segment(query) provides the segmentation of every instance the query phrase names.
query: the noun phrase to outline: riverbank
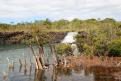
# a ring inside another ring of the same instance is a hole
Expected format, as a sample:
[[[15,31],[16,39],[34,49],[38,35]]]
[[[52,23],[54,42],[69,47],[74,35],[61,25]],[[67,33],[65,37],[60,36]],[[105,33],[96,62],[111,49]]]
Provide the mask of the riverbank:
[[[85,56],[77,56],[79,57],[73,56],[68,56],[70,57],[66,57],[68,58],[66,59],[70,61],[70,65],[69,66],[73,65],[71,66],[75,65],[73,66],[77,65],[81,65],[82,64],[88,66],[104,66],[111,67],[109,66],[114,67],[121,67],[121,57],[105,57],[91,56],[93,57]]]
[[[5,45],[6,44],[10,45],[11,44],[23,44],[24,42],[25,41],[33,38],[32,35],[32,33],[30,32],[0,32],[0,45]],[[48,41],[52,43],[57,43],[61,42],[61,41],[65,36],[67,33],[68,32],[41,32],[43,33],[39,35],[40,37],[44,35],[49,35],[50,38],[54,38],[51,40]],[[47,34],[44,34],[45,33]]]
[[[101,77],[99,76],[105,77],[112,76],[109,78],[112,78],[112,80],[115,79],[119,80],[117,81],[121,80],[121,57],[102,57],[104,58],[95,56],[92,57],[86,56],[77,56],[79,57],[73,56],[68,56],[67,58],[66,56],[67,62],[67,63],[66,67],[62,67],[65,68],[71,68],[82,67],[88,69],[89,73],[94,72],[92,73],[97,73],[94,75],[98,77],[99,78]]]

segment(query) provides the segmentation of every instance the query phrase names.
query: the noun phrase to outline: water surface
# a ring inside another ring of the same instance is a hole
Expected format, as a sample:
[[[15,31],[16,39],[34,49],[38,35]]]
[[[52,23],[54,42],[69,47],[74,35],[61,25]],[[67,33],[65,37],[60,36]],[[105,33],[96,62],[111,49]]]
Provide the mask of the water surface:
[[[49,69],[43,70],[35,70],[34,63],[31,68],[29,65],[30,64],[30,60],[31,58],[32,62],[33,63],[35,62],[32,60],[32,56],[30,49],[26,46],[15,45],[13,46],[0,46],[0,81],[118,81],[114,79],[113,80],[111,73],[117,72],[117,71],[121,70],[121,69],[113,68],[114,67],[108,68],[107,68],[99,66],[92,67],[80,66],[76,67],[72,69],[67,68],[57,67],[56,68],[51,65],[50,64]],[[27,65],[27,70],[25,70],[25,67],[21,67],[19,63],[18,59],[25,59],[26,57],[27,61],[28,67]],[[14,69],[10,70],[8,68],[8,64],[7,57],[11,60],[13,60],[15,64],[13,65],[15,65]],[[49,60],[51,60],[51,53],[50,48],[47,46],[44,47],[45,55],[50,58]],[[5,80],[3,79],[3,75],[5,75],[5,74],[9,77]],[[34,47],[34,48],[36,51],[37,53],[37,47]],[[52,61],[48,61],[50,62]]]

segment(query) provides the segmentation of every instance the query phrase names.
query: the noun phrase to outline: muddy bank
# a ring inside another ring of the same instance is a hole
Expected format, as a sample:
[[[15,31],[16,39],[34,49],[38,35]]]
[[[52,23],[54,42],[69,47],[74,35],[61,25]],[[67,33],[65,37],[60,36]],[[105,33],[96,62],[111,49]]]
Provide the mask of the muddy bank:
[[[107,57],[103,58],[103,59],[96,56],[92,57],[86,56],[81,56],[77,57],[73,56],[70,56],[66,58],[67,60],[67,66],[63,68],[69,68],[82,67],[87,71],[85,72],[91,74],[92,72],[96,79],[97,79],[98,77],[98,79],[103,78],[109,78],[110,81],[120,81],[121,79],[121,57]]]
[[[0,44],[4,45],[5,44],[15,44],[20,43],[23,38],[22,38],[24,34],[24,32],[3,32],[5,33],[1,32],[0,33]]]
[[[11,44],[21,44],[25,42],[22,42],[28,40],[32,38],[32,34],[31,33],[21,32],[0,32],[0,45]],[[68,32],[47,32],[47,36],[48,35],[52,38],[54,39],[50,40],[51,43],[58,43],[64,38],[67,33]],[[42,36],[42,35],[43,34],[39,35]],[[45,34],[44,33],[44,35],[45,35]]]
[[[113,67],[121,67],[121,57],[102,57],[104,58],[96,56],[91,57],[87,56],[77,56],[79,57],[75,56],[67,56],[66,58],[68,62],[69,62],[67,66],[71,67],[79,65],[84,65],[88,67],[92,66],[90,67],[95,66],[100,66]]]

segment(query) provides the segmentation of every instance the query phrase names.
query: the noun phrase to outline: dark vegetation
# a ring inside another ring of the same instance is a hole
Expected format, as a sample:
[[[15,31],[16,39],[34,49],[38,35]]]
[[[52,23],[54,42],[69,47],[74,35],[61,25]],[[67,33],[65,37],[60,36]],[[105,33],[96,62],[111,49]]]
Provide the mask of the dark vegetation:
[[[36,41],[37,43],[36,38],[37,38],[39,42],[39,45],[42,45],[48,43],[58,43],[64,38],[67,33],[68,32],[30,32],[32,33],[26,32],[0,32],[0,45],[11,44],[37,44]]]

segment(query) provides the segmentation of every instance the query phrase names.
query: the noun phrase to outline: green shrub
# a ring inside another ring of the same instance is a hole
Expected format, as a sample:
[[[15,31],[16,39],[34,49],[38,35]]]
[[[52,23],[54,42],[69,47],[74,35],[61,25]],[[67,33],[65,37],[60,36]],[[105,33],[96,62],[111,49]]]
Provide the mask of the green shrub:
[[[57,54],[63,55],[64,54],[68,55],[72,53],[71,45],[69,44],[60,44],[56,45],[56,50]]]
[[[79,34],[75,37],[77,45],[77,46],[79,50],[79,52],[82,52],[80,53],[84,52],[84,47],[85,41],[85,37]]]
[[[109,54],[112,56],[121,56],[121,37],[112,41],[111,42],[108,47],[109,51]]]
[[[88,44],[84,44],[84,51],[85,49],[84,54],[88,56],[93,56],[94,55],[93,50],[93,46],[89,46]]]

